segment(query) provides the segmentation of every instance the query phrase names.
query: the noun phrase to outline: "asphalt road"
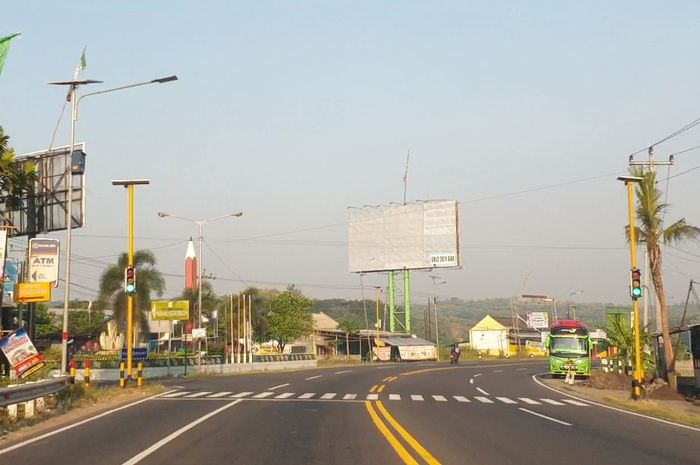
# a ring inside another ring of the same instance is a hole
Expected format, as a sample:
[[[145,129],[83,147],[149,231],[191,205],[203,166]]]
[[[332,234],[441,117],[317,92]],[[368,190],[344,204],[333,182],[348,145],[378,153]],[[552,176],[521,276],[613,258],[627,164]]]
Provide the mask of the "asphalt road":
[[[539,361],[465,362],[456,367],[443,363],[374,365],[237,376],[201,377],[171,381],[169,392],[30,443],[3,445],[0,454],[1,463],[94,465],[123,464],[349,464],[537,464],[700,464],[700,432],[592,405],[546,389],[532,380],[532,375],[545,371],[547,366]]]

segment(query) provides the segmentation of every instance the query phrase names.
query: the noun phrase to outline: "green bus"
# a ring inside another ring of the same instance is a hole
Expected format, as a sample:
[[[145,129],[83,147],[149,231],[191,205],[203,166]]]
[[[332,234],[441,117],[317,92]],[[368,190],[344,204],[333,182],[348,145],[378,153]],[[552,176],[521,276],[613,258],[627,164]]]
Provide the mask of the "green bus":
[[[591,340],[588,330],[582,322],[575,320],[557,320],[550,328],[550,333],[545,342],[545,346],[549,354],[549,364],[551,377],[563,377],[571,370],[575,376],[584,377],[589,377],[591,370]]]

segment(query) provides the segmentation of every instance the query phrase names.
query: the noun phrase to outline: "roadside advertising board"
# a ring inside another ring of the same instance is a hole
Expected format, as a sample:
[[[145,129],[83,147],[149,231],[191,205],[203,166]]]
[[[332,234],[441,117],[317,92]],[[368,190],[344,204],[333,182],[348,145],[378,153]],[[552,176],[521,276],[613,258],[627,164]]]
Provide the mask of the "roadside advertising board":
[[[14,307],[14,290],[15,286],[19,281],[19,275],[20,265],[19,260],[13,258],[9,258],[4,261],[3,289],[2,306],[5,307]]]
[[[151,317],[154,320],[189,320],[189,300],[180,300],[178,301],[153,301],[151,309],[152,314]]]
[[[29,282],[48,282],[52,283],[54,287],[58,287],[59,261],[60,244],[57,239],[43,238],[35,238],[29,240],[29,261],[28,268]]]
[[[528,312],[527,316],[528,318],[527,323],[529,327],[536,329],[541,329],[549,327],[548,318],[548,312]]]
[[[0,348],[15,370],[18,377],[23,378],[35,372],[45,365],[42,357],[38,352],[29,338],[25,329],[21,328],[8,336],[0,339]]]
[[[197,339],[201,338],[202,339],[206,338],[206,328],[193,328],[192,331],[192,338]]]

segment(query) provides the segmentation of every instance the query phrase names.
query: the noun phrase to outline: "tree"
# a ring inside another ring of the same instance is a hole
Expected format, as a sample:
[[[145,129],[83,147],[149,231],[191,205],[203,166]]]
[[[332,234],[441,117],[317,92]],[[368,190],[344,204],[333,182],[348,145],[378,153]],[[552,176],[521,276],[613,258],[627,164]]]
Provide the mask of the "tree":
[[[137,270],[136,277],[136,294],[134,298],[133,322],[134,328],[143,332],[148,330],[148,313],[150,309],[152,294],[162,296],[165,286],[165,282],[160,272],[155,268],[156,258],[150,250],[141,250],[134,253],[134,263]],[[113,311],[114,319],[124,327],[126,327],[127,317],[127,295],[124,290],[124,271],[128,264],[128,255],[125,251],[119,257],[117,263],[106,268],[100,277],[98,307],[105,308],[110,304]]]
[[[662,201],[662,192],[658,189],[655,173],[651,171],[644,173],[640,167],[630,169],[631,174],[642,178],[641,182],[636,185],[637,203],[636,213],[639,225],[635,229],[639,241],[645,243],[649,259],[652,280],[659,304],[664,349],[664,356],[669,385],[673,390],[677,390],[677,382],[675,372],[675,362],[669,330],[669,318],[663,279],[661,243],[665,244],[673,244],[688,239],[700,238],[700,228],[687,224],[684,217],[664,228],[664,217],[669,205]]]
[[[106,324],[105,315],[103,310],[94,310],[90,311],[86,310],[74,310],[69,313],[68,330],[71,335],[86,336],[91,338],[99,336],[101,332],[106,330]]]
[[[350,354],[349,337],[349,333],[358,331],[360,327],[359,324],[354,321],[350,320],[341,320],[338,325],[338,329],[345,332],[346,340],[346,354],[349,358]]]
[[[25,163],[20,167],[16,162],[14,149],[9,146],[9,136],[5,134],[1,125],[0,128],[0,200],[4,205],[6,210],[13,210],[19,208],[26,197],[33,187],[36,177],[34,164],[30,163]]]
[[[211,319],[213,312],[219,308],[221,300],[215,293],[212,284],[208,281],[202,281],[202,317],[204,318]],[[198,315],[199,315],[197,306],[198,304],[199,290],[198,288],[192,289],[185,288],[178,300],[188,300],[190,303],[190,320],[194,327],[199,327]],[[205,323],[201,323],[206,327]]]
[[[277,341],[280,350],[282,352],[287,342],[310,335],[313,331],[313,319],[310,309],[313,302],[299,293],[294,291],[285,291],[275,297],[270,301],[268,310],[265,313],[265,319],[267,326],[267,336]]]
[[[55,322],[48,310],[48,308],[45,303],[38,303],[36,308],[35,321],[35,337],[38,339],[43,338],[52,333],[59,331],[59,326]]]

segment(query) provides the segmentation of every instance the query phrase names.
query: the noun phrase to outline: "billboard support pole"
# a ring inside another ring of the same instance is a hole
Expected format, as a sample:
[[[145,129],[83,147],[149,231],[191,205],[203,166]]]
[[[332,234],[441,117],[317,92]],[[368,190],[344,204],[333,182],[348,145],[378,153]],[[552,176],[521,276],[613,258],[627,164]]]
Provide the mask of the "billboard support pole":
[[[410,334],[411,330],[410,295],[410,279],[409,270],[405,269],[404,272],[404,303],[405,307],[404,316],[404,326],[406,333]]]
[[[395,292],[394,275],[394,271],[388,271],[389,280],[388,284],[389,300],[389,327],[391,333],[395,332]]]

